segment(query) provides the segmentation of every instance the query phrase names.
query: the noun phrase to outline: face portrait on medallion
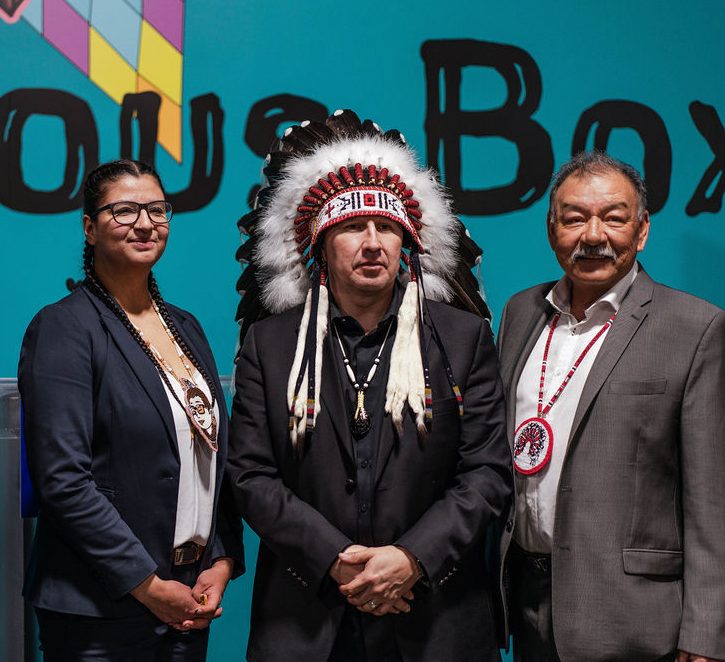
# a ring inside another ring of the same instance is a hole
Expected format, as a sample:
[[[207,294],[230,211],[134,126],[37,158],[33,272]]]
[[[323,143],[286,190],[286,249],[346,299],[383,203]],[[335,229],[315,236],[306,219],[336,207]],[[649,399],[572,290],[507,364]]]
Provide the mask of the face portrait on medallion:
[[[213,438],[216,432],[216,427],[212,408],[206,395],[200,388],[190,388],[187,393],[187,400],[191,414],[196,424]]]

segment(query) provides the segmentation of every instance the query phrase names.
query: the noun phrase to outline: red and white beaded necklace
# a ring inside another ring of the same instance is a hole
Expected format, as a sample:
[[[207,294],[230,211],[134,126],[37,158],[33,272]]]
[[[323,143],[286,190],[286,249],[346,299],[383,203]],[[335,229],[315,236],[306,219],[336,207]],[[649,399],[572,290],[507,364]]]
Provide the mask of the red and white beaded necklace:
[[[616,317],[616,311],[589,342],[571,367],[564,379],[548,403],[544,407],[544,384],[549,352],[554,332],[562,313],[556,313],[553,317],[544,351],[541,370],[537,406],[537,416],[526,419],[517,427],[514,437],[514,465],[517,472],[525,475],[529,475],[537,473],[547,466],[551,458],[554,439],[552,428],[545,418],[557,401],[590,350],[610,327]]]

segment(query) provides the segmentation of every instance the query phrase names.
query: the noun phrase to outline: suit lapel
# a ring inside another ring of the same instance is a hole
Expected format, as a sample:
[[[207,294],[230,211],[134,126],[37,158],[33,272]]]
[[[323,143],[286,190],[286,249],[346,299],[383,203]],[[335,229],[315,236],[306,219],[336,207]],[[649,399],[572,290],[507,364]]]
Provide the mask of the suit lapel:
[[[376,461],[375,462],[375,476],[374,483],[376,486],[380,479],[386,466],[398,435],[395,429],[390,416],[385,414],[384,410],[374,414],[384,416],[382,424]],[[407,403],[404,408],[404,417],[403,421],[404,427],[404,433],[410,426],[410,410]]]
[[[354,454],[352,434],[348,425],[347,411],[343,399],[343,385],[341,384],[333,353],[331,338],[328,334],[323,344],[322,358],[323,362],[321,376],[322,381],[320,390],[321,408],[320,416],[325,416],[329,419],[334,430],[340,447],[348,466],[354,466]]]
[[[635,333],[647,315],[647,305],[651,301],[653,290],[653,282],[645,272],[641,270],[623,301],[616,319],[606,336],[593,364],[583,388],[575,414],[569,439],[570,444],[567,454],[571,451],[571,444],[585,416],[609,375],[627,347]]]
[[[516,358],[510,380],[504,376],[506,386],[506,400],[509,405],[507,409],[507,428],[509,432],[509,439],[513,440],[513,433],[516,427],[515,414],[516,389],[523,369],[546,323],[551,307],[545,297],[548,289],[535,301],[535,309],[532,314],[528,325],[519,329],[507,331],[514,334],[512,345],[519,348],[518,352],[513,354]]]
[[[148,395],[150,400],[158,411],[166,429],[174,457],[179,459],[175,428],[173,416],[167,395],[158,372],[155,366],[123,324],[103,303],[99,302],[100,306],[96,306],[101,314],[101,321],[138,379],[141,385]]]
[[[92,293],[85,290],[100,315],[102,323],[106,328],[159,413],[166,429],[173,454],[179,460],[176,431],[172,410],[158,370],[118,318]],[[226,405],[222,388],[214,365],[209,363],[212,358],[189,319],[176,308],[169,307],[170,313],[180,334],[194,355],[212,378],[218,395],[220,416],[219,427],[219,439],[226,439]],[[223,463],[219,462],[216,467],[218,476],[223,468]]]
[[[375,466],[375,485],[380,480],[399,436],[393,424],[391,416],[385,415],[384,408],[379,413],[375,411],[375,415],[379,415],[384,417],[382,424]],[[403,410],[403,435],[406,439],[406,443],[417,443],[417,432],[412,412],[406,401]],[[423,332],[425,349],[430,362],[431,351],[434,343],[433,338],[433,332],[428,313],[423,318]],[[386,381],[389,376],[386,371]]]
[[[390,458],[392,451],[399,439],[399,435],[393,424],[391,416],[385,414],[384,409],[374,414],[384,416],[380,436],[375,466],[375,485],[380,480]],[[403,408],[403,431],[404,443],[418,443],[418,439],[414,416],[406,401]],[[427,313],[423,318],[423,341],[430,365],[431,352],[434,345],[433,332],[430,317]],[[386,381],[389,374],[386,373]],[[436,392],[432,396],[436,398]]]

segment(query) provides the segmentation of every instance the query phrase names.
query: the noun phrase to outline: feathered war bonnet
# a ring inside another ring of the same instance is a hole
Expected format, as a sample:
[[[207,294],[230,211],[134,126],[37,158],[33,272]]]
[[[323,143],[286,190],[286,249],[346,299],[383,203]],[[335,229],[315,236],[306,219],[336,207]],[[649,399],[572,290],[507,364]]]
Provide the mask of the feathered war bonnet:
[[[393,130],[384,133],[370,119],[363,122],[350,110],[338,110],[323,123],[307,121],[287,129],[263,163],[263,182],[251,211],[238,222],[241,232],[248,237],[236,254],[245,269],[236,286],[242,297],[237,314],[242,338],[253,321],[305,303],[287,391],[291,443],[300,451],[305,434],[313,430],[320,407],[323,343],[328,331],[329,300],[325,268],[321,262],[319,247],[325,229],[355,216],[381,216],[392,220],[404,228],[405,248],[401,257],[401,280],[406,284],[390,361],[385,407],[400,432],[406,403],[414,415],[419,434],[424,435],[432,420],[432,398],[422,322],[427,310],[426,297],[447,302],[485,317],[490,317],[470,267],[480,263],[481,251],[451,211],[449,200],[433,172],[420,167],[400,132]],[[462,398],[435,327],[427,316],[445,363],[447,376],[462,413]]]

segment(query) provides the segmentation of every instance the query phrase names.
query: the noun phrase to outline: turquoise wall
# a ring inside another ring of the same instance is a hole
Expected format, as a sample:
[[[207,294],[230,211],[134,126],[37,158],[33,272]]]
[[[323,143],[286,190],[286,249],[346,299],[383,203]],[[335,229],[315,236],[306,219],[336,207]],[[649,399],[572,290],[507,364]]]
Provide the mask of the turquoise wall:
[[[57,92],[69,93],[87,106],[98,137],[96,156],[101,162],[121,155],[122,84],[144,68],[164,95],[166,113],[179,93],[181,129],[175,133],[173,111],[159,124],[167,142],[181,148],[180,162],[161,146],[155,150],[156,164],[169,191],[178,193],[189,185],[195,146],[190,119],[192,101],[203,96],[218,104],[219,140],[207,158],[209,166],[224,148],[219,180],[195,189],[203,206],[174,217],[169,247],[156,272],[165,298],[196,313],[210,338],[221,373],[230,374],[235,343],[237,219],[246,211],[248,191],[258,181],[261,159],[250,146],[270,137],[260,122],[249,120],[255,103],[280,95],[302,96],[330,110],[346,106],[386,128],[399,128],[422,157],[438,164],[449,184],[454,173],[442,163],[461,144],[460,185],[465,191],[496,189],[516,181],[518,168],[531,172],[533,193],[519,192],[516,210],[495,190],[480,204],[460,194],[465,223],[484,250],[483,273],[491,307],[496,318],[510,294],[560,273],[545,237],[546,202],[533,181],[570,156],[577,126],[586,114],[600,112],[591,132],[580,131],[587,147],[611,125],[608,151],[646,171],[659,203],[642,263],[654,278],[725,306],[725,240],[723,236],[723,153],[722,115],[725,111],[722,38],[725,4],[716,0],[666,1],[467,2],[303,3],[281,0],[227,2],[220,0],[31,0],[16,23],[0,22],[3,58],[0,73],[0,262],[5,314],[0,329],[0,376],[14,377],[22,333],[38,308],[65,295],[67,278],[79,278],[82,238],[79,209],[55,212],[44,193],[59,188],[68,165],[67,145]],[[223,619],[214,628],[211,660],[241,659],[246,632],[251,573],[230,588]],[[85,65],[63,42],[63,21],[71,21],[104,71]],[[177,46],[175,54],[159,39],[144,56],[142,17]],[[22,128],[18,124],[27,102],[26,89],[46,89]],[[127,59],[125,67],[98,49],[98,34]],[[457,120],[435,126],[435,111],[465,110]],[[19,178],[37,192],[37,202],[21,202]],[[526,89],[508,88],[502,73],[510,69]],[[441,60],[431,60],[428,81],[422,48]],[[130,131],[134,151],[142,141],[137,126]],[[458,141],[454,131],[470,121],[469,132]],[[428,107],[433,89],[440,90],[441,102]],[[489,114],[504,103],[510,91],[509,109]],[[211,134],[212,120],[202,122],[202,133]],[[193,268],[198,277],[184,278]],[[162,17],[151,15],[160,5]]]

